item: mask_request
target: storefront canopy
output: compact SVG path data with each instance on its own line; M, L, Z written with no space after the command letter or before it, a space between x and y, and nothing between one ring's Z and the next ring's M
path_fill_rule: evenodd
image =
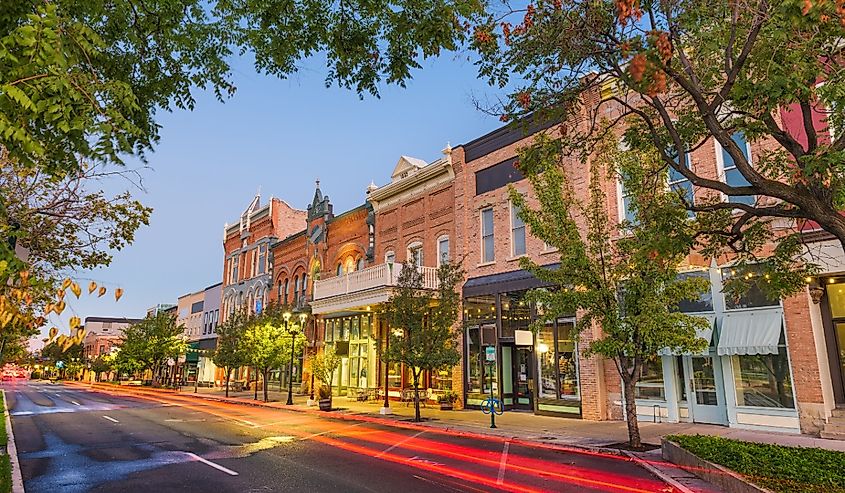
M728 313L724 316L717 351L718 355L744 355L777 354L782 328L783 319L782 310L778 309L752 310Z
M697 338L698 337L706 340L709 347L711 341L716 317L715 314L709 313L707 314L695 315L706 319L709 323L706 329L696 331ZM657 353L662 356L681 355L681 353L675 352L668 348L664 348ZM706 354L709 349L705 349L701 354ZM682 353L686 355L690 353Z

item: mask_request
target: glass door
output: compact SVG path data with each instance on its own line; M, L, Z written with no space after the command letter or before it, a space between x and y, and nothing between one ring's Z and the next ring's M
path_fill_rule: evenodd
M533 410L533 370L532 347L515 347L515 357L513 360L513 376L515 397L514 408L518 409Z
M835 323L835 327L837 347L837 356L843 388L845 388L845 322L840 321Z
M693 421L701 423L722 424L727 424L727 415L723 380L720 366L715 358L711 356L691 356L685 358L685 372L690 383L691 395L689 400L692 412Z

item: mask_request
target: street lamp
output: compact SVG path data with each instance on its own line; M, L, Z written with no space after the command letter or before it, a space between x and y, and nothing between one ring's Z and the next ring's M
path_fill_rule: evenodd
M288 330L291 336L291 356L289 366L289 384L288 395L286 405L292 405L293 403L292 395L293 385L293 364L295 352L295 338L298 332L296 329L292 328ZM304 325L307 319L308 314L304 312L299 313L300 329L304 329Z

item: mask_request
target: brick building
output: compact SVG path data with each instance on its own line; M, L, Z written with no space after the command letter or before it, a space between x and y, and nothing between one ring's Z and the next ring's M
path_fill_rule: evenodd
M121 344L124 329L130 325L138 322L141 320L121 317L86 317L83 326L86 333L82 343L83 349L83 361L88 362L102 356L111 355ZM86 369L82 379L92 381L96 379L95 375Z
M270 245L277 241L300 231L306 215L305 211L294 209L283 201L272 197L267 205L261 206L260 195L256 195L236 224L224 226L224 262L222 292L223 320L225 315L238 308L244 307L253 312L260 309L267 302L272 283L272 260L270 256Z

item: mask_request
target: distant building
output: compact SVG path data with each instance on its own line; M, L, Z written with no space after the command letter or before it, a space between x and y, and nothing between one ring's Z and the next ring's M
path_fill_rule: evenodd
M146 316L151 317L156 316L159 312L173 310L177 305L169 303L160 303L146 310Z
M123 336L124 329L130 325L140 321L140 319L133 319L121 317L87 317L84 322L84 327L86 334L83 340L83 358L87 360L94 359L102 355L110 354L113 348L118 347Z

